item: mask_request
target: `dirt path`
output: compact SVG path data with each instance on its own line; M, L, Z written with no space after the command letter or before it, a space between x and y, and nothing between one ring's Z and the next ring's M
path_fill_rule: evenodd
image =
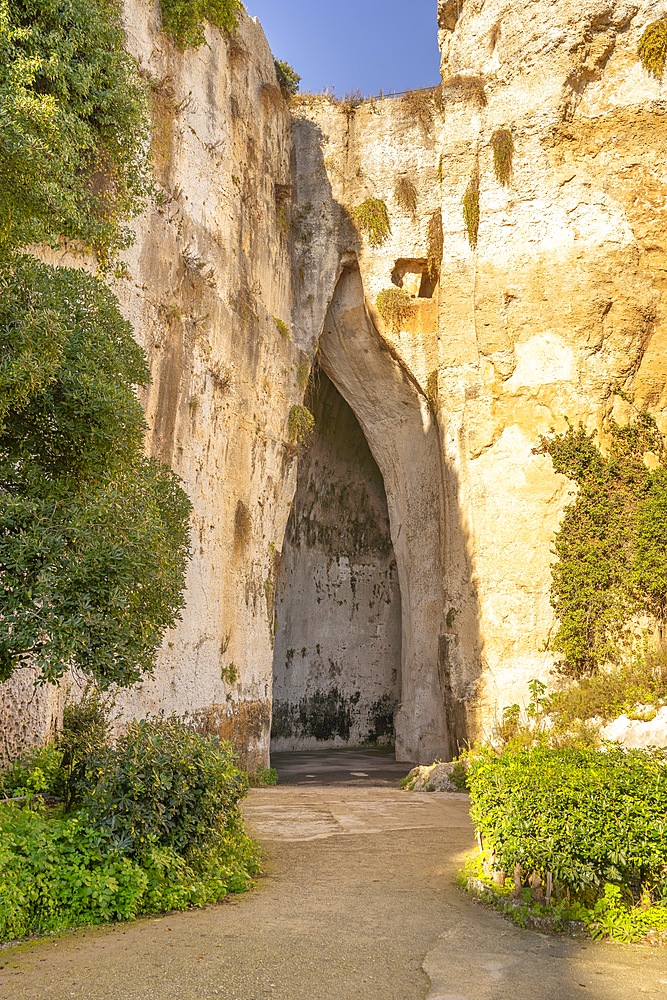
M100 930L83 932L0 951L0 996L13 1000L103 1000L190 1000L215 997L230 1000L524 1000L586 998L592 1000L667 999L667 952L574 942L521 931L466 899L451 883L472 838L465 795L408 794L389 787L301 785L251 791L246 810L250 825L270 854L266 875L255 892L212 908Z

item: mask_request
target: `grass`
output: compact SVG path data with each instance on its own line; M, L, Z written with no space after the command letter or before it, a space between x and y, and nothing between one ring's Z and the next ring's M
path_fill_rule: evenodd
M353 216L358 228L366 237L371 247L380 247L385 243L391 234L391 226L388 212L385 202L376 198L368 198L354 210Z
M442 94L440 86L433 88L411 90L402 95L401 99L402 105L411 121L416 121L425 133L431 129L435 115L436 109L442 108Z
M286 323L282 320L274 316L273 318L276 328L282 337L289 339L290 333L289 329Z
M301 445L307 444L314 432L315 426L315 421L312 412L305 406L298 404L291 407L288 418L288 433L290 441L294 444Z
M467 101L474 103L480 108L487 107L487 99L484 87L484 81L482 77L459 74L455 74L442 84L442 96L444 100Z
M384 322L394 333L398 333L405 328L406 323L414 311L414 301L405 289L393 286L382 291L377 297L376 306Z
M410 178L405 175L400 175L395 182L394 195L399 206L407 213L414 217L417 206L417 193L415 185Z
M434 212L429 221L427 240L427 265L429 274L433 281L437 281L439 277L444 248L444 237L441 211Z
M508 186L511 180L513 168L513 162L514 144L512 134L509 129L502 128L495 131L492 136L491 140L494 156L494 170L496 178L501 185Z
M643 714L639 706L654 706L667 702L667 645L656 650L648 651L625 668L616 667L582 679L563 690L550 694L545 710L556 717L556 724L559 729L566 728L578 720L585 721L600 717L606 723L624 713L641 718Z
M480 218L479 193L480 188L479 175L477 167L471 176L462 201L464 221L467 233L469 245L474 249L477 247Z
M659 80L662 78L667 60L667 16L647 26L640 40L638 48L638 54L644 69Z

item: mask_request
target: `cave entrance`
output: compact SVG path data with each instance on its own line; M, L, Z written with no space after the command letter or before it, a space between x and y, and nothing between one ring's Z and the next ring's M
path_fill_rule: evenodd
M354 413L324 372L316 370L309 401L315 420L314 439L299 460L297 488L283 544L280 575L276 596L272 747L273 751L394 743L394 716L400 703L401 637L401 605L396 562L392 545L387 501L382 477Z
M320 423L313 449L301 461L297 493L286 538L276 598L277 627L274 663L273 750L349 744L369 738L390 739L394 731L397 760L425 762L450 755L446 708L449 693L443 560L444 494L438 427L426 396L376 329L366 306L358 265L342 270L319 342L319 364L324 374L312 402ZM328 645L316 636L329 636Z

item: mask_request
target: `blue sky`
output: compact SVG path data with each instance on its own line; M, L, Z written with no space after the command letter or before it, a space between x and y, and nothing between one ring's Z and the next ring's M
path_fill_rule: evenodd
M339 96L359 89L365 94L405 90L434 85L439 82L439 56L437 46L436 0L298 0L244 0L248 13L260 19L275 57L286 60L302 77L301 90L319 91L331 86Z

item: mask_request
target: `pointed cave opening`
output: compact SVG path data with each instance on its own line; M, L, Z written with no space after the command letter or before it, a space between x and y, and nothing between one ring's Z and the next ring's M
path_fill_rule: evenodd
M401 698L401 598L383 478L355 414L325 373L317 368L308 402L316 420L311 445L299 456L296 492L284 541L275 603L276 629L274 650L272 752L350 747L372 744L394 745L394 718Z

